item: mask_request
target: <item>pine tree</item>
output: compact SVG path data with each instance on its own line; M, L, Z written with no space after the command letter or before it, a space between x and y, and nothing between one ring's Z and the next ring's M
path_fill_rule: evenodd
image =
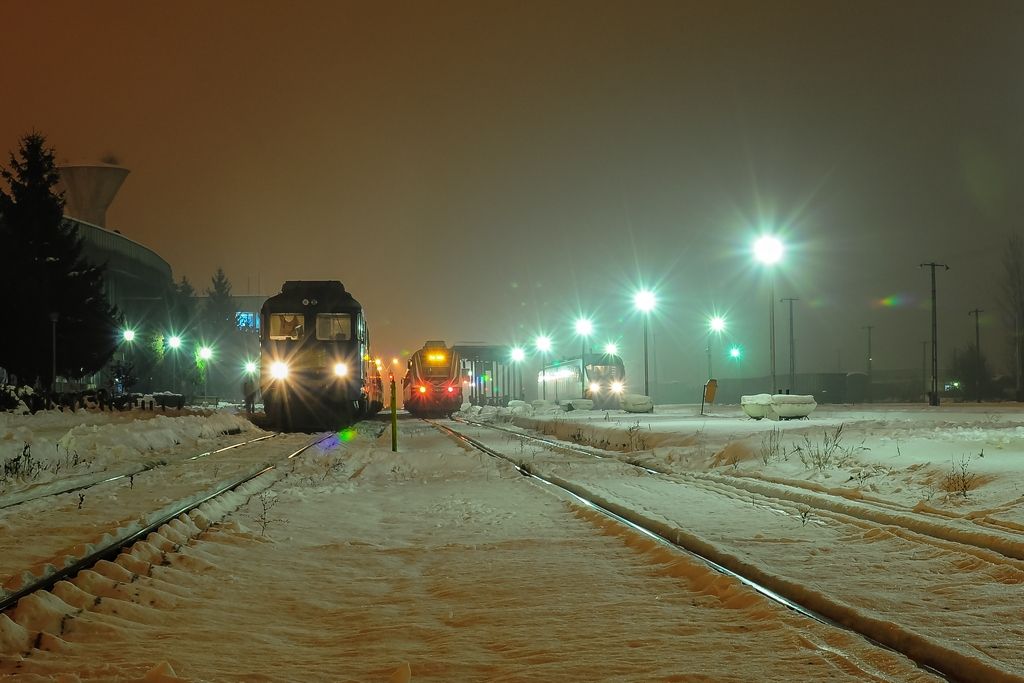
M211 279L211 287L206 290L207 299L203 312L204 331L210 341L217 341L221 342L231 339L237 331L236 307L231 294L231 284L222 268L218 268L215 274Z
M17 154L10 154L10 168L0 168L0 175L9 187L8 193L0 189L0 251L3 261L0 271L0 290L5 318L10 325L0 339L0 364L17 375L22 383L38 382L49 387L54 378L51 368L53 347L51 336L56 329L56 370L58 374L77 379L97 371L110 359L116 347L116 334L121 315L108 302L104 292L104 268L87 263L82 257L82 242L74 226L63 219L64 197L54 190L60 176L54 162L54 153L41 134L33 133L22 138Z

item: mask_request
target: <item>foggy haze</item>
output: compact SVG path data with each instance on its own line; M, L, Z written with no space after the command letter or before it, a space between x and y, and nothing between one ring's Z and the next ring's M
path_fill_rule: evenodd
M366 309L377 354L390 357L430 339L525 343L540 331L554 335L557 355L578 353L571 323L582 311L595 319L595 344L617 339L633 378L640 368L641 326L631 296L641 284L655 289L660 303L652 322L658 379L692 381L704 377L707 315L726 314L729 330L715 345L719 375L767 373L768 288L749 248L758 233L775 230L788 246L777 272L776 298L796 297L797 371L865 370L866 325L873 325L874 369L921 368L921 343L930 335L928 260L951 265L938 276L940 365L975 336L969 310L980 306L982 347L999 373L1009 371L1008 330L1000 312L997 277L1007 235L1023 216L1022 7L1019 3L728 3L480 3L402 4L187 2L164 5L7 2L0 9L5 35L0 145L5 153L33 128L46 135L61 161L97 160L110 153L132 171L108 213L108 225L155 250L202 291L216 267L224 266L237 294L277 292L284 279L340 279ZM788 307L777 305L778 373L788 373ZM738 367L724 359L726 344L741 343L746 353Z

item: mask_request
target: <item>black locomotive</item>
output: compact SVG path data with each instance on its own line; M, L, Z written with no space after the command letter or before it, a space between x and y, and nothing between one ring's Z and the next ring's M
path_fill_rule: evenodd
M369 333L361 306L339 281L286 281L279 294L269 298L261 308L261 386L266 415L272 426L281 430L306 429L339 429L380 410L383 405L383 391L379 371L370 354Z

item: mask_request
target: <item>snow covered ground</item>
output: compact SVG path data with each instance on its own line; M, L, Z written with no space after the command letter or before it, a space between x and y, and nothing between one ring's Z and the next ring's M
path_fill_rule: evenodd
M296 458L291 465L217 512L198 513L123 558L58 587L54 596L25 600L11 617L0 616L0 675L23 681L129 680L403 681L933 680L909 661L847 632L799 617L728 578L525 480L508 464L468 450L419 421L401 421L401 453L393 454L383 423L365 423L354 433ZM716 407L705 417L691 406L674 406L641 416L591 411L515 417L515 428L544 432L606 451L603 459L553 451L486 428L468 428L476 438L648 522L816 605L840 603L860 626L905 632L919 653L952 651L958 675L967 680L1024 680L1024 516L1024 415L1013 406L819 408L809 421L776 423L744 419L738 408ZM234 415L198 418L206 426L85 413L83 427L58 426L59 416L0 417L2 462L15 456L27 437L52 464L69 450L52 446L77 430L69 445L109 470L121 460L110 452L121 440L86 437L115 429L138 440L123 456L137 461L156 453L169 462L220 443L257 436ZM291 446L309 438L296 435L230 451L240 464ZM120 497L74 513L107 520ZM0 534L18 536L20 525L11 510L0 510ZM620 460L645 462L670 476L644 475ZM231 423L246 431L233 437L215 436ZM471 415L509 425L507 414ZM60 634L38 638L44 624ZM206 529L207 522L227 513L223 523Z

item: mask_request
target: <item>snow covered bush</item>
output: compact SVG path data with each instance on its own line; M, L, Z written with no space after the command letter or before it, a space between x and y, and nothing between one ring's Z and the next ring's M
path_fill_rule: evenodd
M32 396L34 392L31 387L26 386L20 387L16 387L12 385L0 385L0 411L7 412L12 412L16 414L28 414L30 410L25 399Z

